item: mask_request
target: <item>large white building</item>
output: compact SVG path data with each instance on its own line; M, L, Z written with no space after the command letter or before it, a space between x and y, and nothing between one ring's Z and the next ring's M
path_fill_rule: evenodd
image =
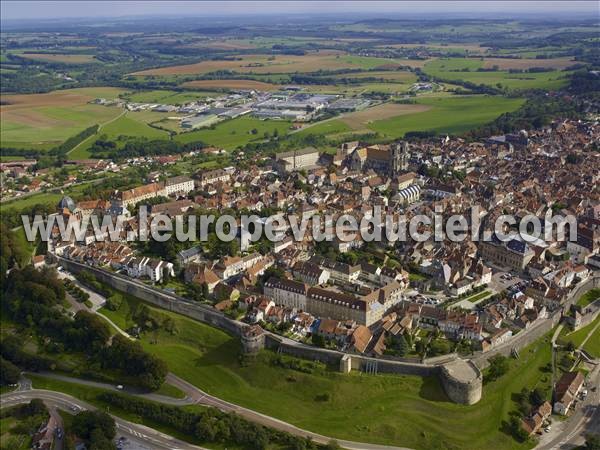
M190 178L186 176L178 176L167 179L165 183L165 190L167 195L186 195L190 192L194 190L194 181Z
M165 271L170 276L175 276L172 263L148 257L133 257L128 261L126 262L125 267L129 276L134 278L147 277L154 282L161 282L164 278Z
M395 282L373 291L366 295L360 297L330 289L326 289L318 287L309 287L304 283L297 281L275 278L268 279L264 286L264 294L278 305L298 309L324 319L347 320L352 320L361 325L369 326L379 321L388 310L401 301L402 287L399 283Z
M298 281L272 277L264 284L264 294L278 305L301 310L306 312L307 306L307 299L308 285Z
M320 155L318 150L312 147L307 147L303 149L294 150L277 154L276 157L276 163L280 171L289 172L310 168L317 166Z

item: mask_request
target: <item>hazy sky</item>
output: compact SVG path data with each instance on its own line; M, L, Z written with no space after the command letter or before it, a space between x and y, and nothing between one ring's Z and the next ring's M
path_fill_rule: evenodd
M2 0L0 3L2 20L21 19L43 19L73 17L108 17L152 15L187 15L185 16L296 13L363 13L370 16L393 12L397 13L438 12L450 11L467 15L473 13L480 15L487 12L515 13L535 11L541 14L556 13L566 14L571 13L579 15L585 13L599 16L599 4L597 0L589 1L540 1L524 0L502 1L483 0L461 1L293 1L286 2L280 1L50 1Z

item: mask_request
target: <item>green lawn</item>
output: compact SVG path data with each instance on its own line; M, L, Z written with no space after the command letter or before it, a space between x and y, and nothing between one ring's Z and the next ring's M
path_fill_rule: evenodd
M23 208L32 206L38 204L44 204L53 205L57 204L63 195L56 193L37 193L35 194L8 202L0 204L0 212L4 213L11 209L19 210Z
M287 134L291 123L289 121L269 120L262 120L248 116L244 116L239 118L228 120L218 124L212 129L203 129L180 134L175 137L175 140L185 143L195 141L202 141L207 144L223 148L227 150L232 150L253 141L259 141L264 139L264 132L268 132L271 136L276 129L280 136ZM252 129L256 129L256 134L251 133Z
M166 132L149 127L142 117L138 118L135 113L129 113L110 123L101 129L98 134L101 135L105 135L110 139L116 140L119 136L138 137L145 137L149 139L167 139L168 135Z
M594 328L594 327L600 323L600 315L596 320L584 327L574 332L570 332L565 328L561 334L560 339L560 343L572 342L577 348L581 345L588 335ZM600 325L585 344L584 349L596 357L600 357Z
M598 327L593 333L588 340L584 345L583 349L591 355L596 358L600 357L600 327Z
M356 373L344 375L334 370L317 369L310 374L272 366L270 362L274 355L267 351L262 352L255 361L242 366L238 358L240 347L239 341L219 330L170 312L160 311L174 318L178 331L176 335L158 332L158 343L150 343L156 336L144 336L141 341L144 348L165 360L171 371L208 392L224 399L276 417L312 431L339 438L407 446L417 449L449 448L478 449L484 448L507 449L530 448L529 444L519 444L501 430L502 422L515 407L510 395L518 392L525 386L548 385L548 377L539 370L550 361L550 348L547 337L521 352L520 360L511 360L511 372L485 387L482 401L472 406L462 406L449 402L437 379L411 376L381 375L373 376ZM114 313L125 324L132 323L131 315L136 306L135 302ZM327 392L330 396L329 401L318 401L317 396Z
M595 301L595 300L600 299L600 288L595 288L590 290L580 297L580 298L577 302L578 307L579 306L584 307L590 304Z
M369 128L382 134L389 138L396 138L401 137L408 131L431 131L439 133L460 133L492 121L503 113L516 110L523 104L524 100L517 98L508 98L497 96L477 95L475 96L429 97L418 98L417 103L430 106L429 110L422 112L397 116L392 118L373 122L368 125Z
M484 291L475 294L469 297L463 299L474 303L475 302L491 294L491 292L489 291Z

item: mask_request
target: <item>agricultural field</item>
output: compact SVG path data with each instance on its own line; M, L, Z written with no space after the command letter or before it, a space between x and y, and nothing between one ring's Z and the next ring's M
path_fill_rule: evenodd
M98 62L94 55L80 54L68 54L46 53L22 53L17 56L29 59L40 61L55 62L67 64L84 64Z
M2 95L3 104L0 109L0 114L2 127L1 146L7 147L47 149L61 143L68 138L95 124L101 124L118 116L121 111L116 108L109 108L87 103L93 99L99 97L115 98L122 90L116 88L83 88L59 91L54 91L46 94Z
M118 144L132 137L143 137L149 139L168 139L169 133L149 126L147 121L152 120L149 115L157 114L155 120L160 120L161 115L154 113L145 113L125 112L118 110L120 114L119 116L99 129L97 133L84 142L69 155L75 159L85 159L91 157L87 150L92 146L96 139L101 139L114 141ZM117 109L115 108L106 108L109 109Z
M448 59L436 59L429 62L423 68L424 72L435 77L451 81L463 81L472 83L505 88L509 90L528 89L556 89L565 85L568 81L567 77L570 73L558 69L568 67L566 58L544 60L528 59L508 59L494 58L478 59L450 58ZM508 69L527 69L540 66L551 68L556 67L557 69L547 72L534 72L510 73ZM491 68L497 65L500 70L490 71L477 71L482 68Z
M322 134L333 135L350 132L359 133L377 132L382 137L389 139L400 138L408 131L431 131L441 133L457 133L466 131L489 122L505 112L516 110L525 100L493 96L442 96L436 95L429 97L425 96L416 98L415 103L403 104L389 103L350 113L342 114L337 118L306 127L297 133L304 134Z
M484 54L489 51L489 47L480 46L479 44L451 43L440 43L431 42L429 43L413 43L389 44L377 46L383 48L406 49L417 49L424 48L429 50L447 53L464 53L465 55L470 54Z
M371 71L364 71L333 75L332 78L347 79L377 78L387 82L391 82L412 83L416 82L417 78L412 72L404 70L399 70L379 71L373 70Z
M183 83L180 87L196 89L216 89L239 90L252 90L271 91L279 89L279 85L254 80L232 79L222 79L220 80L197 80Z
M173 104L175 105L188 103L194 101L204 99L208 97L214 97L219 95L219 93L208 91L184 91L162 90L153 90L149 91L127 92L120 97L130 102L143 103L158 103Z
M241 73L264 74L274 73L315 72L321 70L359 69L373 69L378 67L395 68L402 66L421 67L425 64L425 60L393 60L380 58L355 56L332 50L324 50L303 55L242 55L230 60L216 60L204 61L194 64L166 67L132 73L137 76L159 76L205 74L221 70L228 70Z
M238 118L224 121L216 125L212 128L203 129L179 134L174 139L183 143L195 141L202 141L210 145L220 147L229 151L253 141L259 141L263 139L265 133L271 135L276 131L281 136L287 134L291 125L290 121L262 120L255 118L246 116Z
M240 342L221 331L182 316L150 307L155 313L167 315L175 321L178 332L174 335L163 331L142 336L141 342L145 349L165 360L171 371L211 394L292 423L306 429L338 438L392 445L406 446L417 449L444 448L478 449L482 448L511 449L530 448L530 444L520 444L501 431L501 423L515 407L511 395L519 392L523 386L548 388L549 376L540 371L550 360L550 345L547 337L524 349L519 360L511 360L511 371L496 381L486 384L481 402L470 407L450 403L436 378L423 378L411 376L381 375L374 376L356 373L341 375L336 369L316 368L306 373L276 366L273 362L274 354L265 350L255 360L241 366L238 359ZM121 327L128 327L134 324L135 311L141 302L128 296L117 311L101 311ZM328 394L327 400L319 399L324 393Z
M561 58L540 59L530 58L518 58L514 59L504 58L484 58L483 68L489 69L496 66L501 70L541 68L563 70L577 63L569 57L563 57Z
M399 95L408 93L412 84L407 84L399 82L364 82L366 83L352 84L334 84L314 85L306 86L306 92L324 94L342 95L352 97L374 92L395 95Z
M340 120L354 130L360 130L372 123L379 121L410 114L414 114L427 111L431 106L418 104L407 104L387 103L348 114L343 116Z
M493 120L504 112L513 111L523 104L524 99L500 97L494 96L453 96L449 97L429 97L417 99L417 106L429 107L429 110L401 115L393 118L375 121L368 125L368 128L388 137L399 137L410 131L431 131L439 133L457 133L466 131L489 122Z

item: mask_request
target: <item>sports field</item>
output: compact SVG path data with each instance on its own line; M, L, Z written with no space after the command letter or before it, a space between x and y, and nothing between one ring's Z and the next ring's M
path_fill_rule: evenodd
M1 126L2 124L1 142L3 147L14 147L46 149L61 143L68 138L95 124L100 124L110 120L120 114L120 109L88 104L90 100L99 97L114 98L121 92L119 88L86 88L56 91L45 94L11 95L2 95L3 104L0 108Z
M474 406L462 406L449 402L436 378L424 378L412 376L380 375L375 376L356 373L341 375L335 367L330 370L317 368L308 373L277 367L272 364L273 353L263 352L256 361L241 366L238 357L240 348L239 341L218 330L179 315L151 308L174 319L178 331L175 335L161 331L141 338L144 348L165 360L171 371L211 394L287 421L306 429L338 438L402 446L418 449L450 448L473 449L489 448L500 449L515 449L530 448L531 444L519 444L509 435L501 431L502 423L516 407L511 397L525 387L548 386L548 377L539 370L550 361L550 345L547 337L524 349L519 360L511 360L511 369L509 373L484 387L483 399ZM128 299L117 312L102 311L121 327L131 326L134 322L131 318L140 301ZM329 394L329 400L318 400L322 394Z

